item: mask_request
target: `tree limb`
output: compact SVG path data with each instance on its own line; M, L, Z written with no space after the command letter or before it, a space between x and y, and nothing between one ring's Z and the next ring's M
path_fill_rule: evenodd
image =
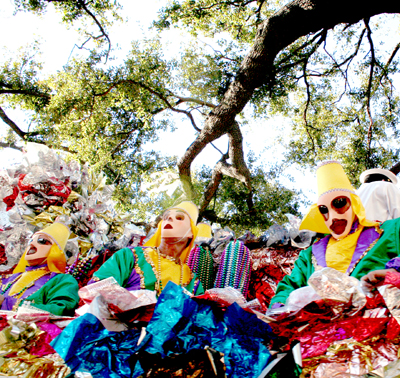
M400 162L397 163L390 168L389 170L396 175L399 174L400 170Z
M374 70L375 64L376 64L374 44L372 38L372 32L369 25L369 18L364 20L365 25L367 30L367 36L370 46L371 57L370 70L367 88L366 94L367 100L367 112L369 120L370 121L368 130L367 137L368 152L366 165L369 167L369 162L371 155L372 131L373 133L373 121L370 104L371 100L371 92Z
M400 13L400 2L393 0L383 0L378 2L371 0L367 1L359 0L340 0L333 3L325 0L293 0L259 26L254 43L250 51L243 61L234 79L226 91L220 104L211 111L200 134L187 150L178 163L179 172L181 176L190 177L191 173L191 164L207 144L226 134L231 127L237 114L239 114L252 97L254 90L264 84L273 73L274 61L278 53L301 37L324 29L328 30L341 23L352 24L356 23L363 19L382 13Z
M14 143L9 143L1 142L0 140L0 147L3 148L11 148L22 152L23 151L23 147L16 146Z
M252 191L251 184L251 175L244 160L242 144L242 135L238 124L234 121L233 125L228 134L229 142L229 149L227 154L224 154L214 167L211 180L205 191L200 209L200 212L204 211L207 207L211 200L213 198L224 175L237 179L244 183L248 189L249 195L247 202L250 211L253 209ZM231 160L232 164L226 163L228 158Z
M27 133L23 131L17 126L15 122L14 122L9 118L1 107L0 108L0 118L17 134L21 139L25 140Z

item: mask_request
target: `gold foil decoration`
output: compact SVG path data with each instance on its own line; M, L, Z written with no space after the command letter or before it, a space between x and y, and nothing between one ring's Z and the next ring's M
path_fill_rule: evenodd
M71 191L70 195L69 195L67 200L69 201L67 202L74 202L80 198L81 198L81 195L74 191Z
M80 253L82 256L86 256L87 252L92 248L92 243L81 239L78 239L78 242Z
M58 354L49 355L45 357L40 357L29 354L24 348L38 342L38 337L44 332L37 327L35 323L28 323L12 318L8 320L10 327L3 329L0 333L0 376L23 376L25 378L43 377L50 378L63 378L70 374L70 370ZM13 357L6 357L12 353Z

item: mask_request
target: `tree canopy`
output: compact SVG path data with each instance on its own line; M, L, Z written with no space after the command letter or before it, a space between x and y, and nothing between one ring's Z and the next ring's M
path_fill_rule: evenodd
M1 145L20 148L20 141L32 141L70 152L76 158L105 173L118 186L117 197L126 209L136 209L142 218L156 207L182 196L198 203L203 218L239 229L264 228L276 220L282 222L284 212L298 213L297 194L281 186L276 175L284 170L261 165L251 156L244 156L242 128L249 118L264 119L279 114L290 120L291 132L281 136L287 152L285 164L295 163L303 167L312 167L322 159L340 159L354 184L362 170L374 167L392 168L397 174L399 97L397 86L400 41L398 37L400 3L394 0L370 1L353 0L332 2L327 0L262 1L242 0L195 0L167 1L152 25L162 34L165 29L178 28L193 35L174 59L165 59L161 38L133 41L131 51L120 64L113 59L118 55L110 28L113 23L124 21L124 1L94 0L14 0L16 10L43 14L51 4L59 11L64 22L78 29L83 36L79 46L91 49L84 58L71 59L56 74L46 75L34 53L39 46L29 46L19 55L3 61L0 68L0 117L11 130ZM175 128L173 114L182 115L198 134L181 157L171 158L144 148L145 144L156 140L161 131ZM155 173L175 168L183 185L173 198L158 198L158 206L142 189L142 183ZM205 148L222 136L228 137L229 146L212 168L193 172L193 162ZM19 125L6 114L11 107L30 112L30 127ZM207 49L200 40L204 36L214 41Z

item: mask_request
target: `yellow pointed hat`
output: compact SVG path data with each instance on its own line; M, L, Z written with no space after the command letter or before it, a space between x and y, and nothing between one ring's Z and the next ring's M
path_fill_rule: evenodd
M66 245L69 237L70 235L70 231L69 227L62 223L58 222L55 222L49 226L38 232L36 233L44 234L50 237L57 245L61 251L64 251Z
M353 210L357 217L360 224L366 227L373 227L379 223L367 220L365 216L365 210L360 198L355 194L355 190L352 186L341 164L337 161L326 161L319 164L316 171L317 179L318 198L327 193L333 191L344 191L349 192ZM300 225L300 230L309 230L329 235L330 231L326 225L316 203L313 204Z
M198 234L198 227L196 226L199 212L198 208L193 202L189 201L183 201L177 205L173 206L166 210L178 209L182 210L187 213L190 218L191 229L193 234L193 238L192 238L190 243L185 249L181 255L180 259L183 263L186 261L191 250L193 248L194 242ZM154 247L158 247L161 243L161 229L162 221L159 221L157 229L153 236L143 245L145 246Z

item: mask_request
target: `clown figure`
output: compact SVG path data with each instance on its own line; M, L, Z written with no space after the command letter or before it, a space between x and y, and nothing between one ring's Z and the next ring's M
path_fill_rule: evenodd
M165 211L155 233L145 244L145 248L137 247L133 249L125 248L118 251L95 272L93 278L89 283L105 279L112 276L122 286L129 290L136 290L141 289L156 290L158 296L169 280L184 287L194 294L202 294L204 290L198 278L191 271L186 263L198 232L197 226L198 210L196 205L189 201L184 201L179 204Z
M330 267L359 279L373 270L384 268L386 262L399 255L400 249L399 233L400 229L400 219L388 220L382 224L366 219L364 207L341 166L337 161L327 161L320 164L317 168L318 198L317 203L313 205L301 223L300 228L328 235L316 241L312 246L301 252L290 275L284 277L278 285L276 293L270 302L273 308L283 305L291 292L296 289L307 285L307 280L315 270L324 267Z
M69 228L65 225L61 223L56 222L48 227L34 234L18 264L11 275L3 275L1 278L1 292L0 301L2 310L12 310L16 311L19 305L28 300L33 306L56 315L73 315L75 308L79 302L78 291L78 283L72 276L64 274L66 266L66 258L63 252L70 234Z

